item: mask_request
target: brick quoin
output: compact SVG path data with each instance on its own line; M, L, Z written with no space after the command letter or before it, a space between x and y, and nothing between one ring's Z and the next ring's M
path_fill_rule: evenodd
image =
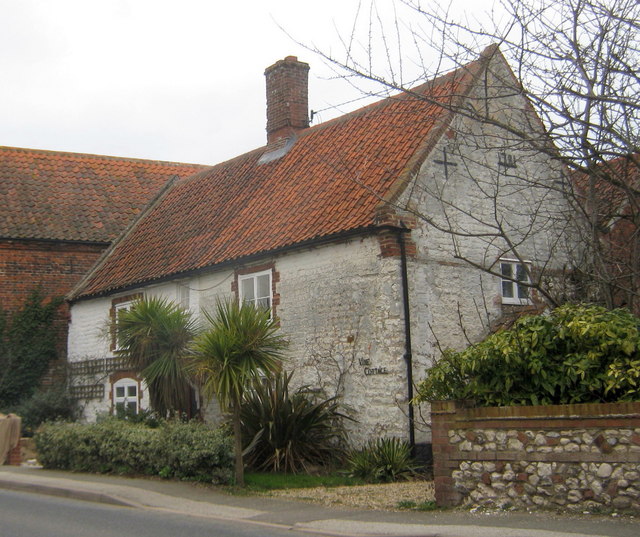
M400 257L401 252L398 233L388 232L386 231L379 234L378 238L381 256L384 258L391 257ZM416 244L411 238L409 233L403 233L402 235L405 246L405 250L407 257L416 257Z

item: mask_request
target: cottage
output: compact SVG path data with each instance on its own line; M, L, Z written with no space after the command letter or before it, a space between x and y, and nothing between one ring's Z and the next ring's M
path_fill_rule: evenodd
M114 354L117 343L104 329L109 319L141 295L168 297L197 314L212 309L218 297L233 297L270 308L291 343L285 368L295 370L294 381L340 397L347 412L357 420L350 425L352 442L359 443L375 435L397 436L420 442L429 441L429 430L420 426L425 418L410 403L413 385L444 346L460 347L484 334L489 324L510 309L527 307L539 299L528 287L541 268L560 268L566 261L558 245L566 226L557 225L567 215L559 190L540 187L562 182L563 172L549 157L511 138L508 132L460 113L465 107L482 108L523 128L543 131L516 87L511 71L496 47L489 47L477 60L413 89L316 126L308 126L307 65L290 56L267 68L267 145L191 176L177 178L115 243L70 295L69 355L75 394L80 398L88 421L122 403L137 409L147 405L146 389L134 372L126 370ZM515 242L505 241L504 229Z

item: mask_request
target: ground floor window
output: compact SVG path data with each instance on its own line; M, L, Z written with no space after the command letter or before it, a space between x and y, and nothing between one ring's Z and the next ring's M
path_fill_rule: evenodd
M113 384L113 405L116 413L123 412L137 414L139 410L139 382L132 378L123 378Z

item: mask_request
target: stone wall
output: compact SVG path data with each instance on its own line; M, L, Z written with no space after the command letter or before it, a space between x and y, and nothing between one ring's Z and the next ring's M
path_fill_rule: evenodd
M290 342L284 367L295 372L292 383L312 387L325 396L340 396L344 411L358 421L347 421L350 443L361 444L372 437L385 436L408 437L407 398L407 367L404 358L404 332L400 265L397 257L382 257L377 236L366 236L262 259L252 264L202 273L193 277L127 291L113 296L80 301L73 304L69 336L69 358L72 392L79 401L85 420L94 421L97 415L111 411L112 376L119 366L110 347L109 314L113 302L137 292L166 298L188 307L201 320L203 311L215 312L216 300L237 296L237 275L272 269L272 288L274 311L283 333ZM428 366L417 356L413 365L416 376ZM141 409L148 400L146 390L142 388ZM209 419L216 421L215 409L206 413ZM418 441L423 442L429 439L419 436Z
M604 508L640 510L640 403L595 404L521 407L464 408L458 402L434 402L432 409L434 468L437 501L439 505L470 504L503 507L510 505L521 507L561 507L576 510L598 510Z

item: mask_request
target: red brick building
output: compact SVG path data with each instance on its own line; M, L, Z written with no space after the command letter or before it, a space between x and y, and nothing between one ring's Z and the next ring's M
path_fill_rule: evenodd
M25 297L38 286L47 297L64 296L87 272L112 242L162 189L176 177L185 177L206 167L197 165L6 147L0 147L0 303L5 312L15 311L23 304ZM66 332L62 337L62 348L66 342Z

